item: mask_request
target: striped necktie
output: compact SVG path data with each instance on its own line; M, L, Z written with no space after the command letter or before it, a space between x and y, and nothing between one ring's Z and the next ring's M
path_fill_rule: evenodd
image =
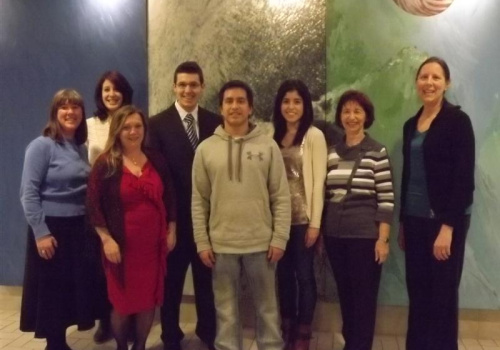
M185 118L184 116L184 121L187 125L187 129L186 130L188 138L194 150L195 149L196 149L199 140L197 135L194 123L195 123L195 120L192 114L187 114Z

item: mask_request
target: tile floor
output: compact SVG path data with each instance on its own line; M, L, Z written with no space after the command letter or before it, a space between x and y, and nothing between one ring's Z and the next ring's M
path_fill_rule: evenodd
M42 340L34 339L32 333L23 333L18 330L19 320L19 311L0 309L0 349L5 350L44 350L46 341ZM68 330L68 343L73 350L115 350L114 341L110 341L101 345L95 345L92 339L93 330L84 332L78 332L73 327ZM314 332L310 348L312 350L341 350L343 346L341 334L323 332ZM500 350L500 333L497 339L460 339L459 344L459 350ZM372 350L405 350L403 337L377 335ZM194 334L195 323L186 323L181 326L186 335L182 343L183 350L206 350L206 348ZM160 338L161 329L157 319L156 320L147 342L147 348L151 350L163 350ZM244 329L244 350L257 350L254 329Z

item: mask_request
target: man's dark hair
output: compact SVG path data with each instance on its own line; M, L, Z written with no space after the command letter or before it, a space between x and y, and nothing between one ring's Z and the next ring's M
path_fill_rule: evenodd
M187 61L182 63L176 68L176 69L174 73L174 84L178 83L177 82L177 76L179 73L198 74L199 78L201 84L204 84L204 78L202 70L198 63L194 61Z
M225 91L230 89L239 88L245 90L248 102L250 107L253 108L253 92L249 85L246 83L242 81L238 80L231 80L224 84L221 88L218 95L219 99L219 106L222 106L223 102L224 96Z

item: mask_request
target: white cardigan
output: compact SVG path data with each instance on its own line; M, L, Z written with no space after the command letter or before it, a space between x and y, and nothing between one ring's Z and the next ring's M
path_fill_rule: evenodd
M108 117L105 121L101 121L96 115L86 120L87 124L88 134L87 144L89 155L89 161L92 166L95 161L100 154L104 149L108 138L109 130L112 118Z
M320 228L324 201L324 190L327 167L327 147L324 135L322 131L312 125L305 134L301 147L303 147L303 174L305 191L307 208L307 213L309 220L309 226L315 228Z
M324 192L327 169L327 145L323 132L315 126L311 126L304 136L301 146L302 160L303 164L302 169L303 175L307 209L306 213L309 220L309 227L320 228L324 201ZM274 128L271 126L268 130L271 137L274 133Z

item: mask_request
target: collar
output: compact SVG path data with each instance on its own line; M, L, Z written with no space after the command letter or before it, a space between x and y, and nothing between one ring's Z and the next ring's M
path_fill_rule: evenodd
M350 147L346 145L345 138L345 134L342 139L342 140L335 145L335 150L339 156L343 159L348 160L352 160L356 159L361 152L365 153L373 149L373 142L369 134L365 132L365 136L362 141L358 144L354 146Z
M184 122L184 118L185 118L187 114L191 114L193 116L196 123L197 125L198 119L198 114L199 108L198 104L192 112L188 112L182 108L178 102L176 100L175 105L176 110L177 110L182 122Z

